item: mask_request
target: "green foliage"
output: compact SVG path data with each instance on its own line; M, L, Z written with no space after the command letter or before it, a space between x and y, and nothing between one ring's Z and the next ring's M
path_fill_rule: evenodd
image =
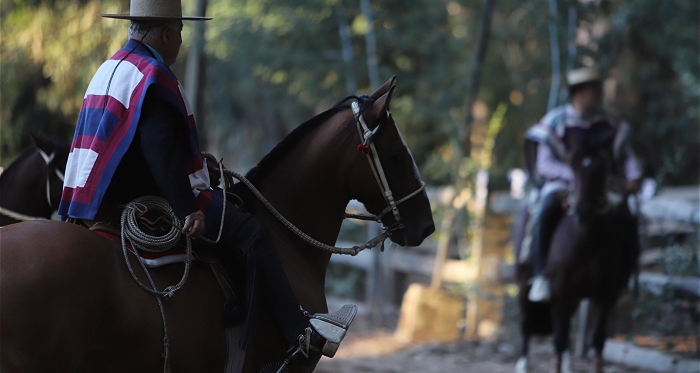
M0 151L0 163L7 165L17 153L29 146L29 132L41 132L68 142L72 136L73 128L88 82L101 63L126 41L126 28L115 21L104 21L97 14L120 11L115 2L58 0L22 2L18 0L4 6L2 28L3 41L0 47L0 78L2 118L0 129L2 144Z
M700 5L697 1L674 0L661 2L650 0L632 1L610 1L615 12L610 17L610 30L601 40L599 54L604 65L616 70L620 85L618 105L619 113L632 124L635 132L633 143L645 162L647 173L655 176L660 183L698 183L700 144L700 61L698 57L699 44L698 37Z
M365 36L370 27L357 1L325 0L209 0L207 14L215 19L206 23L206 62L205 107L197 119L207 130L210 146L225 158L229 167L245 170L254 164L293 127L326 109L347 94L370 93ZM617 87L612 107L633 125L633 142L647 173L666 183L697 183L700 151L698 144L698 3L676 0L659 3L653 0L608 0L577 3L579 22L579 44L576 65L594 62L616 79ZM445 184L475 167L472 160L454 160L459 129L467 126L465 101L481 14L481 2L458 0L371 0L380 74L383 80L397 74L399 83L391 110L428 183ZM124 43L129 22L99 18L98 13L120 13L128 10L128 0L13 0L3 3L0 81L0 164L6 165L28 142L26 134L31 128L69 139L87 83L100 63ZM503 185L509 168L524 166L521 153L522 133L544 115L551 73L547 24L548 7L546 1L499 0L496 4L477 104L486 109L481 120L486 123L501 102L508 106L492 149L491 181ZM347 67L341 55L340 21L349 24L352 59ZM192 29L186 21L183 50L174 69L182 78ZM560 4L560 43L566 43L566 1ZM347 92L346 69L352 70L359 92ZM194 9L194 0L184 0L185 14ZM562 53L562 63L570 57Z

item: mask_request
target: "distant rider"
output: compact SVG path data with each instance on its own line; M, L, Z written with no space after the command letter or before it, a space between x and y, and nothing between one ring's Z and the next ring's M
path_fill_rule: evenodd
M595 68L585 67L572 70L567 75L567 83L569 87L569 102L548 112L539 123L531 128L526 135L527 140L538 142L536 158L535 170L545 181L540 191L540 206L533 215L531 250L531 257L533 261L534 277L528 299L534 302L547 302L550 297L550 285L544 274L552 236L556 227L566 210L566 202L573 179L573 171L565 161L566 148L564 137L567 132L573 130L584 134L600 130L598 125L593 130L593 124L606 123L614 133L613 151L620 174L626 179L626 188L628 192L635 193L639 190L641 173L635 156L629 144L630 129L628 124L605 110L602 106L603 90L601 76Z

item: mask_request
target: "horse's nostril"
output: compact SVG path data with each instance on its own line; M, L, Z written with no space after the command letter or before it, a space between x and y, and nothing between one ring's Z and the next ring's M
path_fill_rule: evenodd
M422 238L425 238L431 235L435 230L435 226L436 225L432 224L430 225L424 229Z

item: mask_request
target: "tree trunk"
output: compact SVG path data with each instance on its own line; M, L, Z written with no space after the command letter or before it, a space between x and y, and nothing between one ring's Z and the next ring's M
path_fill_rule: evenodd
M550 111L558 105L561 70L560 63L560 49L558 39L558 13L557 0L548 0L549 4L549 23L550 45L552 70L551 79L550 90L548 102L547 111Z
M342 58L344 67L346 84L348 94L353 95L357 93L357 82L353 67L353 57L352 44L349 26L345 16L345 9L341 2L337 7L337 15L339 27L339 33L341 44Z
M473 120L472 109L477 97L480 84L481 72L487 49L490 33L490 27L495 0L484 0L480 31L476 54L475 53L470 76L469 89L466 98L466 122L464 128L459 133L460 144L463 146L463 155L469 154L469 129Z
M202 109L204 100L202 92L205 78L204 47L205 41L204 37L205 27L204 22L201 21L197 22L193 22L193 28L192 40L187 57L187 63L185 75L185 88L191 108L197 123L199 140L201 149L205 150L207 143L205 120ZM195 16L205 16L207 4L207 0L196 0Z
M373 25L373 14L370 0L360 0L361 10L367 21L368 26L366 36L365 35L366 42L367 62L370 86L370 90L374 90L380 86L380 81L378 67L378 61L376 37Z

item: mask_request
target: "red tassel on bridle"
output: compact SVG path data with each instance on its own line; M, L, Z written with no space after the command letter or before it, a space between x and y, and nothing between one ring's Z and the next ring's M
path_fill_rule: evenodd
M357 145L357 149L363 154L366 155L370 154L371 151L369 146L361 143Z

